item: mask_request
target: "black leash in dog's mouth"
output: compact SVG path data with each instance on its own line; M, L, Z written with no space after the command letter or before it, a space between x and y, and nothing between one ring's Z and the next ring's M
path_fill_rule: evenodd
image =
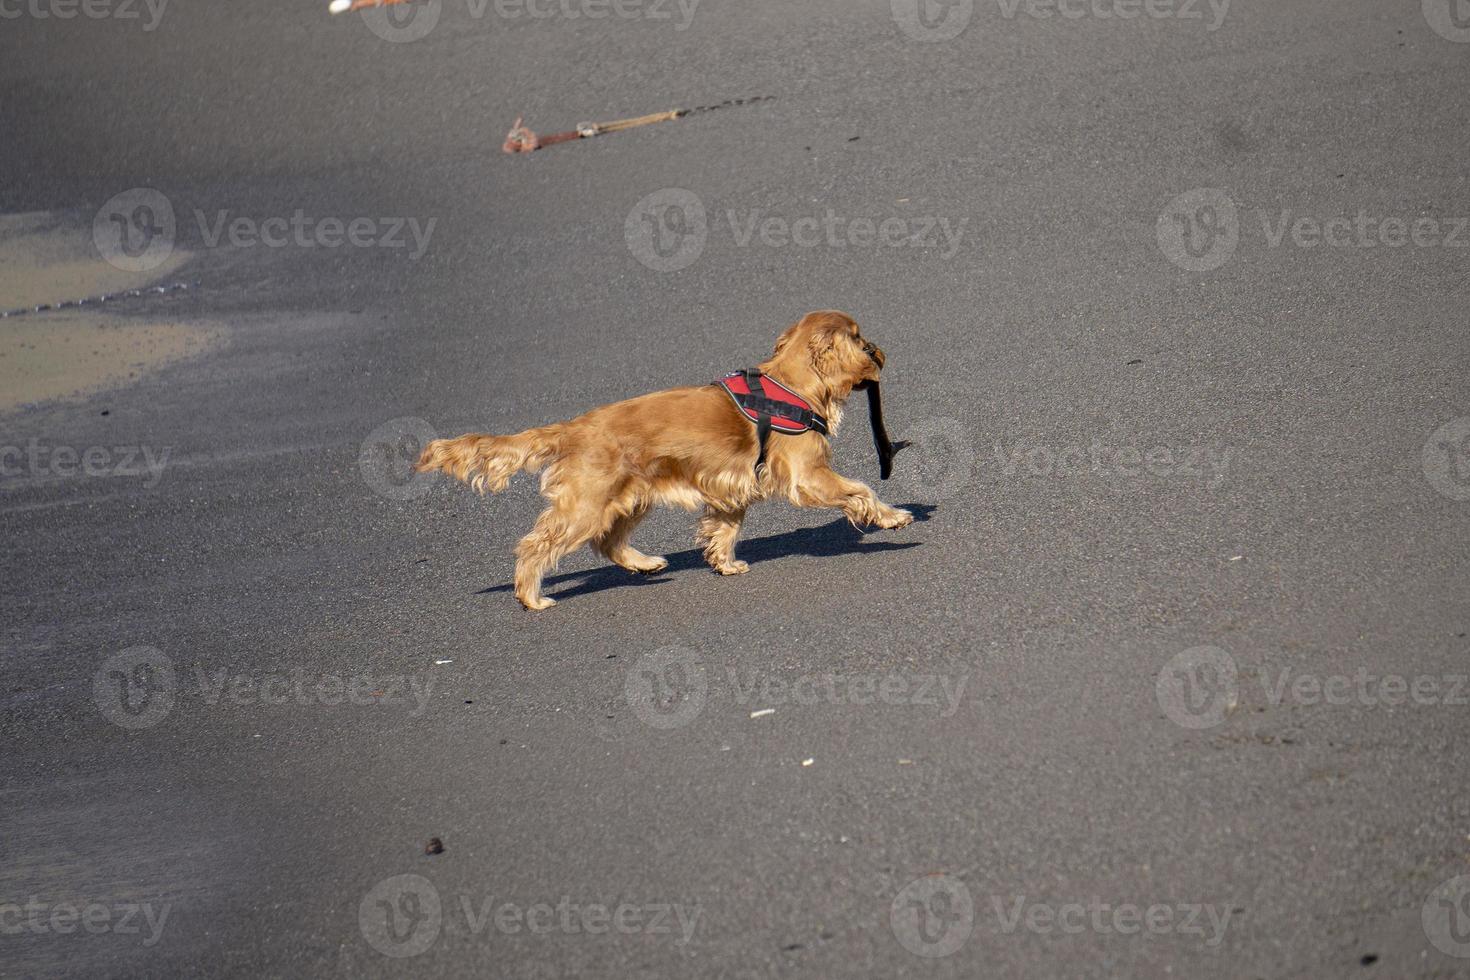
M879 458L881 480L887 480L891 476L893 460L897 453L909 444L907 441L891 442L887 433L883 418L879 380L872 380L861 383L867 392L870 422L875 445Z

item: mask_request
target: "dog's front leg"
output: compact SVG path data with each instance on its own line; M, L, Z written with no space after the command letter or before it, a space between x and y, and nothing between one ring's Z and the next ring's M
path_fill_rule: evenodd
M746 509L722 510L711 506L707 508L699 523L697 540L704 543L704 557L713 569L723 575L736 575L748 571L748 563L734 559L734 546Z
M873 490L861 482L849 480L823 464L806 470L795 483L793 500L798 506L820 508L837 508L842 510L854 526L875 525L888 530L908 526L914 519L912 513L891 506L879 500Z

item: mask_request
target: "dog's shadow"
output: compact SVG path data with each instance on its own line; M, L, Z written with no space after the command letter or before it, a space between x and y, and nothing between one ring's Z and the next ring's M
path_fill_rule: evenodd
M737 557L751 565L791 556L827 557L899 550L917 547L922 543L914 541L869 540L870 534L852 527L844 517L824 525L737 542ZM670 573L708 568L700 549L691 549L667 555L668 568L652 575L640 575L612 565L552 576L543 581L548 590L563 583L580 580L580 584L553 594L552 598L563 599L616 588L639 587L665 582ZM909 504L902 507L914 514L916 523L927 521L935 509L933 505ZM482 595L513 591L513 582L481 589L477 594Z

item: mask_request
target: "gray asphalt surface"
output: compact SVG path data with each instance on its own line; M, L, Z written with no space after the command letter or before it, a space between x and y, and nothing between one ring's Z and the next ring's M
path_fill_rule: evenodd
M114 194L153 187L171 202L196 291L119 306L131 316L224 323L227 347L85 402L34 406L3 418L6 445L167 447L162 477L55 478L33 468L0 481L3 749L0 755L0 974L7 976L1470 976L1470 753L1470 441L1448 422L1470 415L1469 47L1432 28L1436 2L1241 0L1197 17L1042 16L980 0L959 36L939 40L969 9L844 2L631 5L602 20L445 0L428 34L396 43L316 2L175 3L159 16L47 19L16 3L0 24L0 211L52 211L83 230ZM855 532L836 513L757 507L742 532L743 578L710 575L693 549L690 515L659 512L634 541L673 566L645 580L579 551L548 584L556 608L529 615L511 597L512 547L540 509L531 479L483 501L461 485L401 478L411 432L511 432L659 387L702 382L765 357L776 334L807 309L844 308L886 349L889 428L917 442L881 486L859 405L836 441L837 467L924 518L902 532ZM427 248L209 245L195 215L285 219L433 219ZM498 146L518 113L538 130L759 94L777 99L511 159ZM1368 217L1327 244L1280 226Z

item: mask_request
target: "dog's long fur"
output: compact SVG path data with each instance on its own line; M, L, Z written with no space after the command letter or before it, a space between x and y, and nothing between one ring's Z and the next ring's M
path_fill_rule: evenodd
M704 510L698 534L707 561L719 573L733 576L749 569L734 557L734 544L747 506L758 500L782 495L798 507L841 508L853 524L900 528L912 522L913 514L882 503L868 486L842 477L830 468L831 449L827 438L814 430L798 435L770 434L766 464L758 480L754 468L759 446L755 428L719 386L673 388L597 408L577 418L505 436L473 434L430 442L418 462L417 471L443 470L480 491L501 491L515 472L543 470L541 492L551 503L516 549L515 595L527 609L541 610L555 603L541 594L541 579L567 554L587 542L619 566L635 572L655 573L667 567L666 558L644 555L627 542L651 505L664 504ZM856 386L878 380L885 354L863 338L854 319L836 311L811 312L780 335L772 357L758 367L808 400L836 432L844 403Z

